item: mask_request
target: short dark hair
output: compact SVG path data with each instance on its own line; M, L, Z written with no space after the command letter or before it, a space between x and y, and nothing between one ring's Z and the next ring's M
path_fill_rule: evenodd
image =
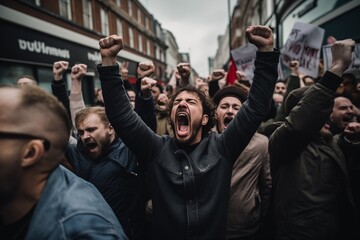
M168 107L168 120L171 124L171 112L174 102L174 101L179 94L184 91L190 92L195 94L199 97L202 104L203 110L203 114L207 114L209 117L208 123L203 127L203 136L205 135L204 134L209 132L214 126L216 121L215 107L212 101L203 91L198 89L191 85L186 85L188 86L180 87L176 88L176 90L174 94L170 97Z

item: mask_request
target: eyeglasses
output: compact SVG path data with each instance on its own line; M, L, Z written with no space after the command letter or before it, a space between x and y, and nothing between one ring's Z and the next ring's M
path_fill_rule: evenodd
M42 137L40 137L28 134L21 133L3 132L0 131L0 139L38 139L43 141L43 143L45 151L48 151L50 148L50 141Z

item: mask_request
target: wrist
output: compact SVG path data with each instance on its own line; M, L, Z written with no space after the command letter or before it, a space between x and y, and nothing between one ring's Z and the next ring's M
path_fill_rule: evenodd
M329 71L335 74L340 77L342 77L344 70L344 68L342 64L338 64L334 63L336 64L332 64L329 69Z
M55 81L59 81L62 80L62 75L54 75L54 79Z
M270 52L274 51L274 49L273 45L267 45L259 47L258 46L258 51L263 52Z
M116 63L116 58L112 57L104 57L106 58L102 58L102 66L109 66L116 65L117 61Z

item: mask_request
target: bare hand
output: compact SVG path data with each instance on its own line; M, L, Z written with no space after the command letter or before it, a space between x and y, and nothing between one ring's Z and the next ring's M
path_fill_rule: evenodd
M352 141L356 142L360 142L360 123L356 122L350 122L346 127L344 130L345 137L349 140Z
M331 46L332 58L332 64L329 70L330 71L337 75L341 77L344 71L350 66L352 58L352 52L354 51L355 45L355 41L351 39L345 39L347 40L337 41Z
M225 77L226 73L224 69L217 69L213 71L211 77L210 81L217 81L223 79Z
M182 79L187 80L185 79L189 79L192 69L191 70L191 65L188 63L179 63L177 66L178 71Z
M141 85L140 88L141 92L144 97L149 97L151 93L151 89L156 85L157 81L151 78L147 77L143 77L141 81Z
M153 63L151 62L140 62L137 69L138 78L150 77L154 74L155 70L155 67Z
M77 64L73 66L71 72L71 78L72 82L71 87L71 93L74 94L78 94L82 92L82 86L81 82L83 77L86 73L87 69L87 65L83 64Z
M100 52L102 59L102 66L108 66L115 65L116 63L116 57L118 53L122 50L124 45L122 37L116 35L112 35L105 38L103 38L99 40Z
M237 70L236 72L236 76L237 80L242 81L243 81L247 80L247 76L246 76L245 72L241 71L242 70Z
M123 62L120 67L120 69L121 79L126 80L128 79L128 68L129 62Z
M83 64L77 64L72 67L71 75L71 79L74 80L81 81L83 77L86 73L87 69L87 65Z
M54 80L58 81L62 79L62 76L63 74L67 69L69 65L69 62L65 61L57 61L53 63L53 72Z
M299 69L299 61L297 60L293 60L290 62L290 66L289 64L291 71L291 75L298 76L299 76L298 67Z
M268 27L259 25L251 25L253 26L249 26L246 30L246 34L249 42L255 45L258 49L258 51L273 51L274 47L274 38L272 30Z

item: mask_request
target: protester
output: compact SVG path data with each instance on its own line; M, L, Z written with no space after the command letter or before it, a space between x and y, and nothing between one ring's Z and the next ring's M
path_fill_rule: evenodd
M112 210L98 191L93 185L77 177L59 164L64 155L63 150L68 143L71 126L65 109L57 99L40 88L32 86L25 86L21 88L2 86L0 90L0 140L2 148L0 155L0 233L1 239L56 239L60 237L66 239L127 239L121 227Z
M174 134L170 124L168 120L168 110L167 108L169 100L167 96L163 93L159 95L159 96L156 103L156 114L157 122L156 133L161 136L164 135L168 135L174 138Z
M349 96L345 95L336 95L334 99L334 104L332 110L328 123L330 132L335 135L336 134L342 133L348 124L354 120L354 106Z
M271 171L273 181L274 197L273 201L274 207L274 221L276 225L276 239L355 239L359 238L358 228L359 224L359 214L358 210L359 202L354 200L353 196L359 196L358 184L360 171L358 158L360 153L360 124L355 122L349 123L342 134L333 136L329 130L328 120L333 108L334 94L342 80L341 76L351 63L351 56L354 44L352 39L334 42L331 49L333 58L331 66L320 81L311 87L300 88L291 92L286 100L285 107L292 110L283 123L270 137L269 144ZM297 99L301 99L297 105Z
M119 138L114 131L107 118L104 108L100 106L85 108L82 98L81 81L86 72L86 66L77 64L72 67L71 77L72 81L72 86L70 97L78 103L69 104L78 106L77 111L71 111L71 114L75 114L74 121L78 136L78 143L70 143L66 149L66 156L68 160L73 167L76 174L86 180L94 184L112 208L123 227L126 234L130 239L144 239L145 235L145 206L146 200L145 169ZM139 98L137 107L143 107L143 113L138 112L140 116L146 116L145 122L153 116L156 122L155 115L147 109L154 109L151 94L151 89L157 81L148 79L144 77L141 83L141 88L139 93L147 94L142 103ZM54 94L63 102L68 102L64 80L60 77L54 77L53 86ZM151 75L154 70L154 66L141 63L142 68L147 68L144 70L137 70L141 76ZM55 62L54 67L61 63ZM61 71L57 72L61 75Z
M256 132L247 146L237 159L233 167L231 181L229 204L227 223L227 239L256 239L261 237L260 229L266 218L269 204L271 189L271 182L270 167L268 149L268 138ZM217 133L223 132L229 125L246 100L248 92L234 86L228 86L221 89L213 96L213 100L216 106L217 119L216 126Z
M185 239L189 238L206 239L224 239L226 232L226 219L228 206L230 182L233 164L250 140L268 111L277 75L277 68L279 57L279 52L274 50L273 46L274 42L273 34L269 27L261 26L249 26L246 31L249 42L255 44L258 48L254 81L247 101L239 111L230 125L220 134L208 133L214 124L215 118L214 108L209 98L201 91L191 86L177 89L169 104L170 118L175 137L159 136L149 129L134 112L130 111L130 107L118 71L116 56L123 47L122 38L115 35L110 36L99 41L102 64L98 66L104 97L106 112L110 121L116 132L136 156L138 160L147 163L151 195L153 203L152 232L154 239Z

